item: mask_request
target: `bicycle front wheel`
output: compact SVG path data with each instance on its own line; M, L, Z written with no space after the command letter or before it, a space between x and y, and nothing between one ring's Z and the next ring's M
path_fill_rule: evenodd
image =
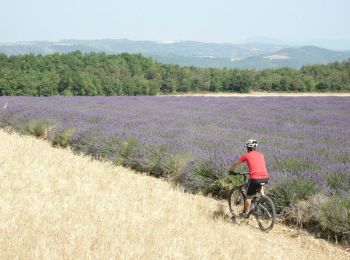
M262 196L258 201L254 210L254 215L256 216L259 226L262 231L268 231L272 229L274 225L275 221L275 209L274 205L272 201L269 197L265 196Z
M238 217L240 212L242 212L244 207L244 196L239 187L238 187L236 188L235 188L230 191L228 201L230 213L231 213L232 217Z

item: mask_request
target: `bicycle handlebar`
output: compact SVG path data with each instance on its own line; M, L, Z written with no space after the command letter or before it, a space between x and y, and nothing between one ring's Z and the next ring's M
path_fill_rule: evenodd
M243 176L244 181L242 182L246 183L247 181L247 177L249 174L249 172L235 172L229 171L229 175L231 175L235 176L239 175Z
M249 172L235 172L229 171L229 174L232 175L241 175L245 176L249 175Z

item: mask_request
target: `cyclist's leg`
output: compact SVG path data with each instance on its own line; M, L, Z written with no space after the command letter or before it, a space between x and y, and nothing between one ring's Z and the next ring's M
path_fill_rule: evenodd
M244 213L248 214L250 210L251 204L251 196L246 196L244 202Z
M264 195L264 186L262 186L261 185L260 190L261 195Z
M251 206L252 196L257 192L257 188L259 188L259 187L254 179L250 179L248 185L245 200L244 207L244 211L247 215L249 213Z
M264 187L268 182L269 178L264 178L266 179L259 179L258 181L260 185L259 190L261 194L261 195L265 195L264 192Z

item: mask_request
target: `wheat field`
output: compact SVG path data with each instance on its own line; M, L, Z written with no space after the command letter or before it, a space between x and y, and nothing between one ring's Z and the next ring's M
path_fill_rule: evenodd
M186 194L179 188L172 187L169 183L105 162L93 160L88 157L75 155L68 149L53 148L45 141L0 130L0 259L299 259L304 257L310 259L350 259L350 254L323 240L316 239L307 233L289 228L279 224L269 233L262 233L253 219L248 223L234 224L228 218L227 203L202 196Z

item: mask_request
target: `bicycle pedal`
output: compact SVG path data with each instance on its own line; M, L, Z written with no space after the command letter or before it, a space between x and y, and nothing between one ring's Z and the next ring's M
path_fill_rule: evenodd
M242 200L236 200L235 203L235 205L240 205L242 202Z

